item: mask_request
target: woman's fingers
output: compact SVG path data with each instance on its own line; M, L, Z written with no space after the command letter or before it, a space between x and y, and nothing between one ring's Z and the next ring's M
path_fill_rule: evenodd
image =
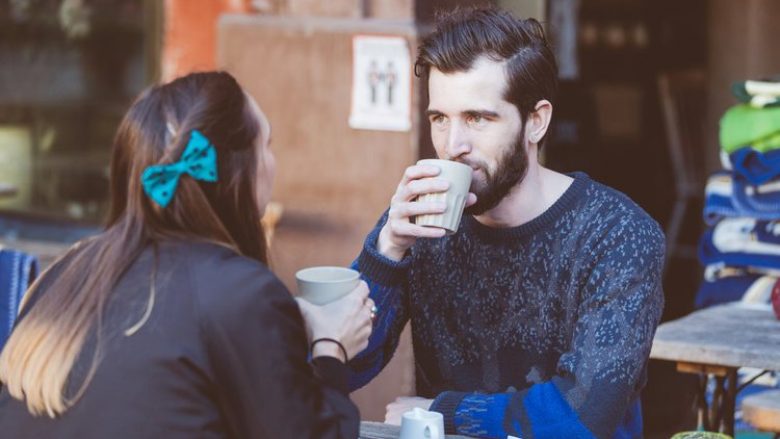
M351 294L354 294L356 300L358 300L361 304L365 302L369 295L369 289L366 282L362 280L360 280L359 284Z
M301 312L304 316L308 315L311 311L310 307L312 306L311 304L304 299L298 297L293 298L295 299Z

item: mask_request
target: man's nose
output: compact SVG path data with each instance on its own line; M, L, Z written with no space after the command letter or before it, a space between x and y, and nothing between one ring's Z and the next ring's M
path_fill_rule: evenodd
M452 123L449 132L445 152L447 156L446 159L454 159L469 153L471 150L471 145L468 133L464 126L458 123Z

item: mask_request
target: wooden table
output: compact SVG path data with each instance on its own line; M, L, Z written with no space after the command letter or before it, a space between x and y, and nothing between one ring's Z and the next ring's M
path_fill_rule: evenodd
M400 429L401 427L382 423L365 421L361 423L360 434L359 439L399 439ZM470 437L458 435L446 435L446 438L451 439L469 439Z
M737 368L750 367L766 370L780 370L780 324L769 306L735 303L701 310L679 319L660 325L655 336L650 357L677 362L678 371L699 374L698 405L699 425L706 430L718 430L733 436L736 396L741 387L737 388ZM709 378L716 380L711 407L704 398Z

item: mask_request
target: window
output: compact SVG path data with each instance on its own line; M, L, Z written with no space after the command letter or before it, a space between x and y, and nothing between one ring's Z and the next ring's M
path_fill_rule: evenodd
M108 207L108 185L110 150L116 128L132 99L155 77L159 67L158 21L161 15L161 2L153 0L0 0L4 4L0 8L0 216L72 220L97 225L104 217Z

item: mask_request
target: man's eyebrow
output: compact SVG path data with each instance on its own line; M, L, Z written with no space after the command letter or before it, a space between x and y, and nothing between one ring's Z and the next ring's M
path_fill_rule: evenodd
M462 115L471 116L478 116L495 119L500 118L500 114L494 111L488 110L466 110L461 113ZM425 111L426 116L430 117L433 116L444 115L441 111L434 109L429 109Z
M478 116L495 119L499 118L501 116L497 112L489 110L465 110L462 114L469 116Z

